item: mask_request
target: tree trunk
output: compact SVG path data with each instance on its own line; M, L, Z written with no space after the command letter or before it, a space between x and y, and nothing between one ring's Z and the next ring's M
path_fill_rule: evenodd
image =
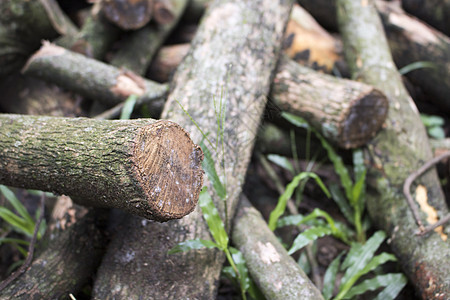
M28 61L22 72L27 75L36 76L40 78L59 85L65 88L79 93L84 96L94 100L98 100L110 106L124 101L131 95L135 95L139 97L141 102L163 97L167 91L168 87L145 79L130 72L124 71L98 61L49 43L44 43L41 49L32 56Z
M289 254L274 234L268 227L261 215L248 201L245 196L241 196L240 203L237 214L234 220L232 237L233 243L242 253L251 276L254 280L267 299L278 299L282 300L289 299L323 299L322 295L299 266Z
M261 0L257 1L218 1L210 6L193 41L190 53L178 68L173 83L173 87L162 117L177 121L190 130L195 141L202 140L200 132L192 122L191 117L205 133L209 133L208 138L214 146L222 134L218 134L218 116L214 112L219 110L223 112L225 120L223 132L223 150L210 148L216 163L216 168L226 184L227 192L227 206L214 194L214 201L223 216L226 210L228 226L235 210L244 179L258 125L263 111L279 52L283 32L292 2L286 1ZM168 255L167 251L180 242L197 238L210 239L210 234L198 208L192 214L178 221L162 224L144 222L135 218L129 218L110 246L99 270L94 292L94 299L120 298L137 299L141 297L159 299L215 299L219 276L224 257L223 253L213 249L208 249ZM225 104L220 109L220 98ZM180 106L188 112L189 117Z
M105 121L86 119L40 117L16 115L0 115L0 122L2 130L0 134L0 182L7 185L31 189L45 190L68 195L79 204L96 207L116 207L146 218L161 221L182 217L191 212L195 207L202 184L203 172L200 167L203 156L200 148L193 144L186 131L173 122L148 119L129 121Z
M371 0L366 6L359 1L339 0L338 5L338 15L343 36L347 60L353 74L366 83L372 84L384 92L390 101L390 108L385 128L369 144L365 150L369 173L367 205L369 213L376 225L387 232L391 246L406 273L412 281L423 299L446 299L450 297L450 265L446 263L450 256L450 243L444 241L446 235L433 232L421 237L415 235L418 229L402 190L403 184L408 175L420 167L423 162L429 160L432 156L425 130L415 106L404 87L391 57L380 19ZM433 168L416 181L426 188L429 204L435 208L441 218L448 212L436 172Z
M45 251L36 259L32 263L28 270L0 292L0 299L69 299L69 293L74 293L79 290L88 283L90 278L99 264L106 248L107 240L107 236L104 231L106 224L105 212L94 210L83 217L74 225L61 234L58 239L53 240Z

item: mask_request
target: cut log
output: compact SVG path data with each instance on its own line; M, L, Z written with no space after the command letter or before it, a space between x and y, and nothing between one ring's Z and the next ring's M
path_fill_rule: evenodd
M188 1L186 0L164 0L166 10L170 9L170 13L172 16L171 20L159 25L149 24L143 28L126 36L122 42L122 46L116 53L111 61L111 64L118 67L127 69L143 76L145 73L152 59L157 51L178 23L184 11ZM155 4L161 5L164 2L156 2Z
M175 45L166 46L160 49L152 61L150 65L147 73L149 78L158 82L165 82L169 80L169 79L188 52L190 48L190 44L179 44Z
M85 21L80 31L75 35L66 35L60 38L56 42L56 44L95 59L102 60L112 43L112 42L116 40L121 30L116 26L108 21L100 9L101 1L97 1L92 7L89 17Z
M0 299L4 300L9 299L65 299L69 298L69 294L79 290L88 283L100 262L105 251L108 240L104 230L107 222L105 216L105 212L95 210L90 212L79 220L76 224L61 234L58 239L53 240L45 251L36 259L33 262L26 272L6 287L0 294Z
M448 36L450 36L450 0L402 0L401 3L403 8L409 13L423 20Z
M152 16L153 8L153 0L102 0L102 10L108 20L124 30L134 30L138 29L142 27L149 22Z
M266 101L280 48L283 31L288 18L292 1L276 1L270 0L248 1L229 0L214 2L209 8L192 43L190 53L179 67L173 81L173 88L162 117L173 120L189 129L195 142L203 139L192 118L214 144L220 140L215 113L221 98L224 104L221 109L225 120L223 132L224 150L210 148L216 161L216 168L226 184L227 194L227 208L214 192L213 199L222 216L227 212L227 229L230 224L244 180L258 126ZM98 272L94 290L94 298L99 299L110 297L133 299L143 295L147 298L162 299L215 299L220 271L225 258L223 252L210 249L168 255L167 251L180 242L197 238L210 239L210 234L198 208L184 219L166 224L149 223L135 218L127 218L124 229L113 239ZM215 191L210 185L209 191Z
M142 78L131 72L124 71L98 61L49 43L44 43L41 49L32 56L28 61L22 72L27 75L36 76L49 82L54 83L91 99L100 101L110 106L124 101L131 95L135 95L139 97L141 102L147 102L150 100L164 97L168 89L167 85L162 85Z
M203 173L201 169L202 153L201 149L193 143L185 130L173 122L148 119L128 121L104 121L80 118L58 118L2 114L0 118L1 129L0 144L0 183L17 187L49 191L70 196L78 204L95 207L115 207L146 218L161 221L183 217L192 211L195 207L202 184Z
M390 108L385 128L369 144L365 151L366 162L368 169L367 181L368 185L367 202L368 211L375 224L389 235L389 242L404 271L411 280L423 299L450 299L450 264L442 263L450 258L450 243L445 241L445 233L432 232L423 237L415 236L418 228L403 193L403 184L408 175L419 168L423 162L432 158L427 135L416 108L403 85L391 56L380 19L372 1L338 0L338 12L347 60L352 73L361 80L377 87L386 94L390 102ZM442 217L448 213L445 200L434 168L415 181L423 187L430 206Z
M282 300L289 299L323 299L320 292L286 250L275 235L268 227L261 215L248 201L245 196L241 196L240 203L236 217L234 219L232 238L233 243L243 254L247 267L252 278L256 283L264 295L266 299L278 299Z
M341 52L342 48L340 40L336 39L323 29L314 19L310 14L297 4L292 9L290 20L287 27L283 44L284 51L290 58L303 65L317 69L323 70L330 74L336 63L343 60Z
M303 67L289 59L284 58L280 60L272 87L271 100L283 110L303 117L322 133L328 139L340 147L348 149L362 146L375 136L385 120L388 112L388 102L385 96L378 90L368 85L353 81L334 77L316 72L309 68Z
M429 99L436 105L450 112L450 99L448 96L450 93L450 38L417 19L410 16L403 11L395 2L380 1L376 0L376 5L382 20L394 61L399 68L420 61L431 62L435 68L421 68L405 74L411 81L418 86L422 87L423 91L430 96ZM322 24L337 30L336 13L335 5L337 0L300 0L299 2Z

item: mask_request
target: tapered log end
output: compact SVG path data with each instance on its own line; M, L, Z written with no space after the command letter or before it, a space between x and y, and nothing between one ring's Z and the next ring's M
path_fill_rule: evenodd
M138 179L145 195L145 205L148 210L146 216L150 219L163 222L168 220L181 218L193 211L197 203L200 191L203 184L203 171L201 165L204 156L201 148L193 143L188 133L181 127L175 123L163 120L142 128L137 136L133 156Z
M385 95L381 92L375 89L371 89L367 94L359 98L352 104L347 117L343 119L343 123L341 126L341 131L338 137L338 145L346 149L356 148L364 145L372 139L381 128L387 116L388 110L388 101Z

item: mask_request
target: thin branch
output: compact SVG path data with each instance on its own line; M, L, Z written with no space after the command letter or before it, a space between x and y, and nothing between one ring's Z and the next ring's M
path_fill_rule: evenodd
M422 235L445 223L450 220L450 214L445 217L440 221L430 226L426 227L421 222L418 209L410 193L410 187L414 180L424 173L428 169L436 164L443 159L450 156L450 151L449 151L428 161L421 167L417 170L408 176L403 186L403 192L406 198L408 204L413 214L414 218L416 222L419 227L419 231L418 235Z
M44 217L45 201L45 193L42 193L40 201L40 210L41 212L39 218L36 223L34 231L33 236L29 245L28 251L28 255L25 261L21 267L2 282L0 284L0 292L5 288L12 282L27 270L31 264L34 255L35 245L37 241L37 237L40 225Z

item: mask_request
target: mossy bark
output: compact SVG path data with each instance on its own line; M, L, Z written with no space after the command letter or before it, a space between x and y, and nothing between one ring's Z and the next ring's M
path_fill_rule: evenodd
M368 183L367 203L369 214L377 226L388 233L390 244L405 272L413 282L423 299L445 299L450 297L450 265L443 263L450 260L450 244L445 239L445 233L440 234L433 232L423 237L416 236L417 226L402 191L403 184L408 175L432 157L427 136L416 107L402 84L401 78L396 69L389 50L380 19L371 0L365 5L359 1L338 0L338 13L341 29L344 39L346 57L352 72L357 78L378 88L385 93L391 103L385 128L369 144L365 150L369 171L367 179ZM437 211L439 216L444 216L448 211L435 169L433 168L415 182L424 186L427 192L428 203Z
M234 220L232 236L233 243L242 253L251 276L267 299L278 299L282 300L287 299L323 299L322 295L299 266L280 243L275 235L268 227L261 215L248 201L245 196L241 196L241 199L237 214Z
M200 167L203 156L199 147L193 144L186 131L173 122L148 119L128 121L104 121L88 119L40 117L2 114L0 118L0 183L17 187L49 191L70 196L79 204L96 207L116 207L144 217L160 221L183 217L194 209L201 189L203 172Z
M105 231L106 223L105 212L98 210L93 210L76 222L76 224L69 228L56 239L51 242L48 247L31 265L24 274L19 277L0 292L0 299L68 299L70 294L74 294L88 283L100 262L105 251L108 240Z
M112 66L49 43L44 43L41 49L30 58L22 71L25 75L35 76L45 80L59 85L69 90L80 93L82 95L91 99L100 101L105 104L111 106L124 101L131 95L135 95L139 97L139 102L147 102L153 99L164 97L168 89L167 85L159 84L143 78L131 72L124 71Z
M209 189L222 216L227 216L227 229L230 224L244 180L260 118L264 109L272 75L278 58L282 36L292 2L267 0L253 1L231 1L212 2L192 43L191 51L179 67L173 80L173 87L162 116L184 125L192 134L193 141L202 141L202 135L192 122L192 118L206 134L213 145L222 144L219 140L223 134L223 147L215 149L208 144L216 163L216 168L226 184L227 192L227 206L215 195L213 187ZM138 219L128 218L124 230L120 231L111 244L100 268L94 290L94 299L118 298L137 299L141 297L159 299L212 299L216 297L219 274L225 258L221 251L208 249L168 255L167 251L180 242L197 238L210 239L209 231L202 217L200 209L196 209L193 213L181 220L164 224L148 223ZM223 131L218 126L216 112L222 111L225 121Z

